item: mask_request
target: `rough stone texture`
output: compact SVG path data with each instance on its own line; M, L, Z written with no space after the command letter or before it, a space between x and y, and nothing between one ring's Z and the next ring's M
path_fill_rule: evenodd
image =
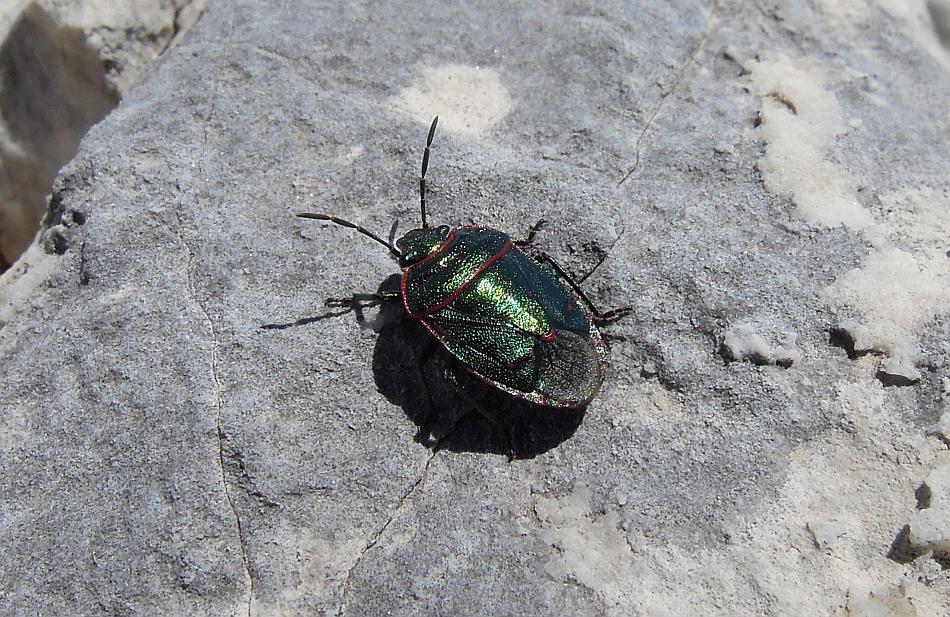
M417 615L651 615L872 614L882 602L892 614L943 615L950 609L946 564L904 545L920 482L948 459L947 444L935 434L948 370L948 116L950 61L924 3L703 1L456 7L434 2L404 6L220 1L85 140L56 183L43 236L0 281L0 546L0 614ZM384 235L396 217L402 231L417 223L416 175L428 118L443 117L430 165L430 221L458 224L472 219L520 235L541 216L550 222L535 243L579 276L607 257L584 287L601 307L632 306L634 315L609 328L612 367L602 393L583 415L527 410L486 393L497 416L520 415L511 432L482 416L443 379L441 356L422 369L437 404L428 424L416 368L426 333L385 311L356 314L323 308L323 299L372 290L396 271L385 250L353 232L293 217L302 209L346 217ZM723 360L723 334L740 323L781 323L795 338L798 356L789 368ZM829 335L849 318L865 325L884 353L851 358ZM919 383L885 388L875 376L884 358L915 359ZM824 548L816 547L807 523L832 520L849 530ZM816 213L815 174L833 184L834 212Z

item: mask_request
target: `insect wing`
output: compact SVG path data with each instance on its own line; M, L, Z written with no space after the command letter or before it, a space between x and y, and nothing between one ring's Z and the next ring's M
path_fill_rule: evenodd
M430 314L441 308L464 287L470 285L487 263L492 262L510 243L509 238L500 231L484 228L462 228L453 232L438 250L406 270L403 275L404 299L407 311L414 315Z
M583 406L590 402L598 391L603 380L607 351L599 332L593 324L588 310L558 278L554 273L538 264L520 251L514 251L505 266L517 269L522 288L541 304L553 334L537 340L534 350L538 371L536 390L552 402L559 402L568 407Z
M522 393L532 392L535 388L538 370L534 355L535 337L505 322L483 320L448 307L429 320L447 349L461 361L482 376L494 382L504 384Z

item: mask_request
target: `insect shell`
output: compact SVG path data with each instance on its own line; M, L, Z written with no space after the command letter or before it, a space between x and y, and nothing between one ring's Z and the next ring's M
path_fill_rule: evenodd
M420 322L464 367L489 385L518 398L551 408L581 408L587 406L598 392L605 375L607 349L595 322L611 321L624 315L630 309L622 309L601 315L589 304L578 285L554 262L542 255L564 280L520 249L508 235L495 229L473 225L454 228L444 225L429 228L425 216L426 194L425 176L431 143L437 123L437 116L430 127L423 158L420 188L422 227L408 231L392 246L368 230L337 217L303 212L297 216L329 221L357 231L386 246L397 259L403 271L399 292L354 296L353 300L400 300L409 315Z

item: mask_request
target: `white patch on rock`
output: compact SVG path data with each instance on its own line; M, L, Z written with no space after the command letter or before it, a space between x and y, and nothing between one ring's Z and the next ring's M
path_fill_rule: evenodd
M845 130L846 124L835 95L824 88L827 76L819 67L803 60L794 60L777 53L763 53L758 60L746 63L752 92L761 98L761 133L766 143L766 153L758 165L767 189L775 195L790 194L801 216L812 224L828 227L843 225L852 229L862 229L874 223L872 216L856 199L856 181L842 168L825 158L833 139Z
M881 224L870 228L872 249L860 267L844 273L826 290L826 295L831 302L854 309L863 316L862 322L845 319L835 330L851 341L854 352L876 351L890 356L879 369L883 378L898 385L907 385L920 379L920 374L914 366L918 358L917 336L920 329L936 317L950 312L950 261L946 253L946 240L950 235L950 193L925 186L901 189L880 196L882 207Z
M910 521L909 526L908 540L913 547L919 551L932 551L939 556L950 557L950 462L932 470L925 480L924 485L929 501L924 508L917 512Z
M907 521L907 499L944 447L901 419L889 405L891 398L877 379L859 376L855 382L848 378L836 384L837 398L830 402L856 430L852 432L830 431L791 451L786 481L771 503L762 503L728 530L728 541L711 547L680 546L674 541L665 544L647 536L649 529L638 529L614 512L592 513L589 490L582 488L572 494L538 499L534 510L540 520L542 540L554 547L554 555L545 567L555 579L576 581L606 599L606 615L844 615L846 603L854 616L871 617L875 608L890 607L893 611L884 615L940 615L950 591L950 578L931 576L928 583L917 582L921 567L935 567L931 560L913 570L882 555ZM832 527L814 530L831 543L833 550L815 550L815 534L806 529L807 521L832 521ZM896 451L914 453L907 457L893 458ZM624 511L638 502L634 493ZM846 526L846 532L831 539L841 530L833 525Z
M277 517L262 531L258 558L268 560L268 593L254 595L252 606L254 615L269 617L292 615L304 599L322 595L326 592L329 584L339 584L334 578L335 573L344 572L350 564L348 560L363 547L361 538L334 545L327 539L321 537L305 525L299 526L284 518Z
M635 580L630 572L631 550L619 528L617 515L613 511L595 516L591 511L589 490L585 487L578 487L573 493L564 496L538 497L534 509L542 525L542 533L544 540L558 548L558 555L546 564L547 572L556 579L570 578L599 594L609 607L609 614L623 614L623 610L618 610L624 603L624 598L629 595L629 585Z
M434 116L440 116L440 128L469 135L479 135L491 129L507 116L513 107L511 97L498 72L491 69L454 64L447 64L437 67L423 69L415 85L405 88L392 101L393 106L399 111L408 115L422 123L428 124Z
M912 254L894 247L883 245L871 251L861 266L844 273L827 290L828 297L838 303L858 310L864 317L864 323L873 335L874 347L895 358L905 358L912 364L918 353L916 339L918 329L938 315L950 311L950 259L919 259Z
M835 521L810 521L806 525L814 540L816 546L820 548L825 548L831 545L835 540L843 535L847 532L847 525L841 522Z
M726 331L723 337L722 350L723 355L729 360L736 361L747 361L760 365L777 365L785 367L791 366L793 362L799 358L799 354L796 348L797 333L780 328L745 322L734 325Z
M600 408L613 427L641 425L645 422L666 426L690 421L681 395L665 387L656 379L643 379L630 384L609 384L597 399Z

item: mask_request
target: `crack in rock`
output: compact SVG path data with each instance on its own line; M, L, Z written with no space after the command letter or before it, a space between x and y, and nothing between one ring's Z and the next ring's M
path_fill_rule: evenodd
M391 515L372 538L364 547L348 570L341 590L341 600L336 615L342 617L345 613L348 591L351 585L353 574L363 561L369 552L375 548L387 530L424 484L429 472L431 465L439 451L437 444L426 461L421 474L400 500L394 509Z
M599 262L576 283L581 284L592 277L599 268L607 259L625 232L625 228L621 228L620 232L615 237Z
M651 128L668 99L673 95L682 83L687 72L707 43L712 33L716 16L722 0L716 0L711 9L705 25L704 33L700 38L694 49L680 69L672 85L664 92L637 139L635 146L635 163L618 183L618 187L625 183L639 168L641 160L641 143Z
M254 583L250 568L241 518L231 494L226 472L225 437L221 420L222 406L221 384L218 374L218 340L213 321L210 314L195 292L193 267L194 251L184 237L184 223L179 210L176 214L178 221L178 236L188 255L186 266L186 289L189 296L204 317L211 335L211 353L210 357L211 373L214 389L214 399L217 451L221 481L225 496L234 519L244 572L248 587L246 615L250 617L254 593Z
M83 232L83 236L80 243L79 251L78 282L79 286L84 286L89 284L90 278L87 268L86 257L86 241L85 232Z

